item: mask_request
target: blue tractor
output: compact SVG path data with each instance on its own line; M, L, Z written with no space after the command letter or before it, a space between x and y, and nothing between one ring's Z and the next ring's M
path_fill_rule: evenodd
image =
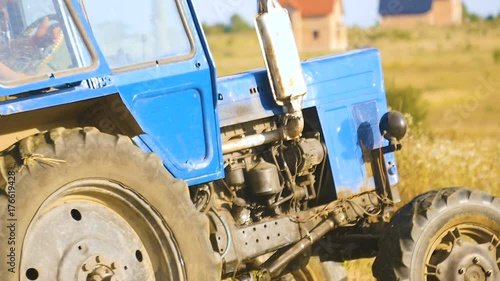
M261 0L256 24L267 68L219 78L192 0L107 0L1 0L0 13L0 275L2 280L70 280L85 281L186 280L190 281L239 280L347 280L340 261L377 256L373 273L378 280L499 280L500 199L466 188L443 189L424 194L396 212L395 203L399 202L397 165L393 154L402 148L399 141L406 133L406 122L400 113L388 111L379 52L372 48L300 62L286 12L275 0Z

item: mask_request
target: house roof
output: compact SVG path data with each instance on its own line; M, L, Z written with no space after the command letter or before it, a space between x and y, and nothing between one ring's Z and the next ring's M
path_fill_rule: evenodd
M392 15L410 15L428 13L431 9L433 0L421 0L417 1L413 0L397 0L398 2L396 4L395 0L380 0L379 8L379 12L381 16ZM433 1L439 1L435 0Z
M288 6L300 11L301 11L302 15L306 17L311 16L325 16L332 13L334 9L336 1L342 1L340 0L279 0L279 3L284 7Z

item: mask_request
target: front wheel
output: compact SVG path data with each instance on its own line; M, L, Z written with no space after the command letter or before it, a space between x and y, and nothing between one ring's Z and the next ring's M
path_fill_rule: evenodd
M379 242L379 252L373 266L373 273L377 280L426 281L493 281L500 280L500 239L500 198L496 198L481 192L463 188L454 188L428 192L419 196L398 211L392 219L390 224Z
M0 241L6 245L0 245L0 274L5 281L32 280L42 281L63 280L94 281L145 280L202 280L209 281L218 280L220 259L212 250L209 240L208 219L196 210L190 201L186 184L170 175L157 155L144 153L126 137L103 134L93 128L64 130L60 129L26 138L0 154Z

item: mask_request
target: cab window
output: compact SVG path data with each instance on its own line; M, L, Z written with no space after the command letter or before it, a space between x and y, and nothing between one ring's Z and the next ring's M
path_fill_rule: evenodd
M109 65L113 69L136 65L147 62L152 62L173 57L190 54L192 47L182 19L176 0L144 0L139 2L134 0L108 0L104 1L96 0L84 0L85 10L95 37Z
M92 62L88 51L83 43L82 37L78 32L63 0L0 0L0 82L7 83L14 83L30 76L46 75L47 76L56 75L61 72L89 66Z

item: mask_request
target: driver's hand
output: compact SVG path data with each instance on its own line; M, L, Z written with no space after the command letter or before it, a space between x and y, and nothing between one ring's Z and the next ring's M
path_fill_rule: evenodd
M62 33L60 27L58 26L51 27L50 25L50 21L49 17L45 17L35 33L32 38L32 40L37 46L41 47L45 45L47 45L56 44L60 39L62 35Z
M37 30L34 36L41 38L46 35L47 31L48 31L49 23L49 18L47 17L45 17L40 25Z

